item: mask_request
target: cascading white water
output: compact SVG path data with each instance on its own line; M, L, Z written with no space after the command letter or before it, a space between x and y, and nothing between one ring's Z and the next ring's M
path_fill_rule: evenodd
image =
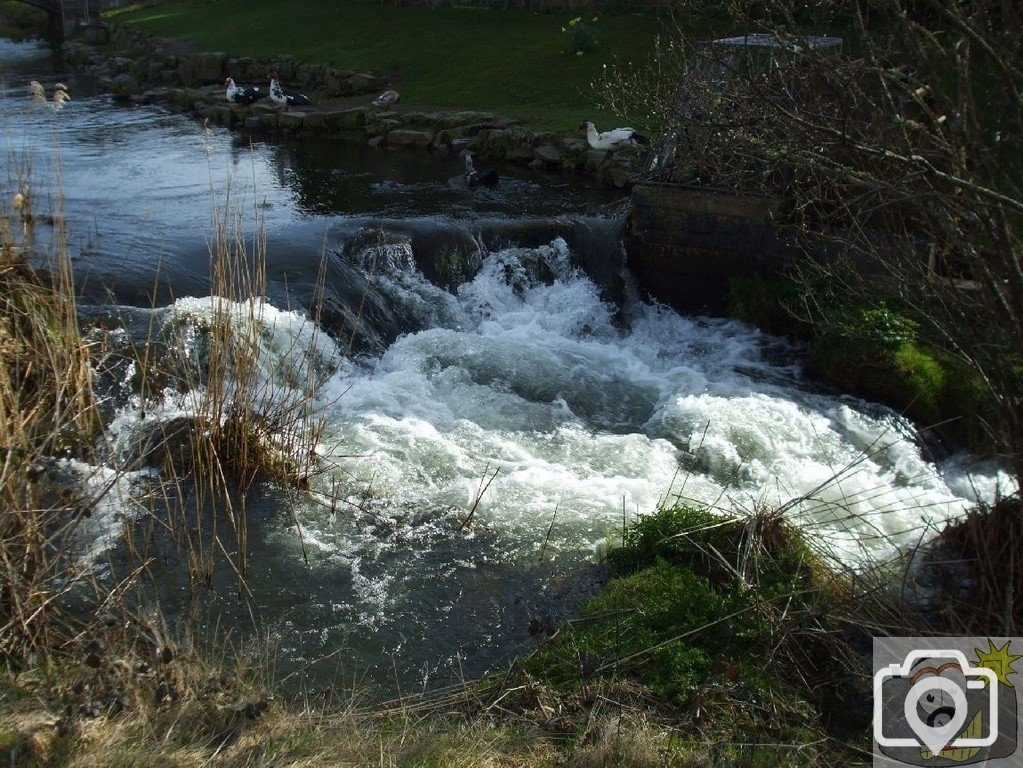
M632 306L628 330L613 323L614 309L601 301L597 287L572 265L565 243L533 250L513 249L490 255L478 275L452 296L407 273L384 277L385 291L406 292L410 300L443 307L448 323L400 338L380 359L332 381L331 392L336 398L331 435L337 461L354 484L382 492L393 506L467 510L486 471L501 470L479 507L479 518L503 532L508 553L536 551L555 504L559 505L559 546L597 546L621 521L623 503L630 516L649 512L674 491L686 499L747 509L760 505L777 506L805 495L792 514L828 533L833 546L857 557L906 541L923 519L942 520L959 513L974 499L923 458L912 426L889 411L850 399L815 394L800 385L798 370L764 356L778 342L734 321L684 317L649 303ZM554 272L553 282L536 279L537 264ZM329 528L322 528L319 541L330 540Z
M731 320L683 317L666 308L638 302L624 308L624 328L593 282L572 265L568 247L561 240L537 249L510 249L488 255L476 277L451 293L432 285L416 271L410 254L366 252L356 257L375 260L374 292L423 316L427 329L399 337L381 357L351 361L302 314L265 307L259 335L270 359L296 354L332 370L316 395L328 419L318 454L329 470L313 478L316 501L298 502L294 522L283 513L264 525L255 593L277 593L266 612L281 620L301 656L372 633L378 648L437 661L461 646L470 655L500 644L500 632L516 633L523 614L542 611L547 597L536 590L571 591L557 580L588 559L629 520L652 511L665 500L680 499L736 509L776 506L805 495L788 513L848 562L879 554L919 538L929 525L952 517L1008 479L994 471L969 475L951 463L940 468L924 459L912 425L886 409L849 398L818 394L803 384L784 343ZM167 322L200 322L215 304L209 299L188 299L166 312ZM542 548L549 564L529 587L509 574L536 571ZM134 405L114 421L122 440L135 416ZM333 514L323 502L338 484L343 501ZM484 484L493 477L474 513L473 525L461 528ZM306 556L311 564L301 575L286 572ZM411 639L438 633L446 639L436 645ZM170 416L180 415L180 400L163 404ZM161 418L150 405L146 419Z
M808 496L788 512L849 562L910 542L971 503L1012 489L996 470L966 472L952 460L937 467L924 457L912 426L889 411L851 398L821 395L803 381L785 344L736 322L687 317L633 300L620 307L604 304L597 286L574 266L564 243L485 254L481 270L452 294L419 275L405 234L418 233L428 258L454 242L462 275L478 264L465 253L488 219L492 235L480 243L540 242L534 220L603 213L614 200L597 192L515 179L484 199L463 186L459 168L443 156L376 153L318 143L238 143L219 129L208 137L188 118L146 108L120 110L70 78L75 102L59 117L23 102L25 81L68 79L40 48L0 43L7 96L14 137L55 137L64 158L65 213L76 248L78 273L98 304L112 291L117 301L148 307L153 286L175 296L208 291L208 244L194 226L212 175L257 179L252 195L269 232L267 288L280 308L311 296L325 229L352 248L326 271L331 312L346 324L336 344L302 314L265 306L257 323L264 375L277 380L282 397L310 363L324 379L317 396L327 420L311 499L289 499L263 486L249 502L250 605L238 607L236 584L199 596L232 627L249 627L250 608L277 627L283 659L304 662L345 647L344 668L377 666L382 678L415 665L435 670L461 653L466 675L481 671L529 643L528 620L579 602L594 585L584 566L624 523L675 497L743 509ZM145 442L156 426L195 414L204 392L172 389L144 403L129 384L110 398L120 406L107 431L113 459L130 458L127 474L66 461L61 466L94 509L81 528L84 558L116 551L122 519L147 509L135 500L159 485L158 471L145 465ZM155 327L203 328L218 305L208 297L184 299L156 312ZM363 283L375 293L361 321L361 357L352 360L349 341ZM125 336L143 342L151 321L148 310L124 308ZM351 235L359 230L393 235L384 247L364 247ZM201 358L202 332L180 334L186 352ZM482 487L493 476L469 526L462 527ZM172 566L155 581L173 591ZM344 495L332 513L329 500L336 484Z

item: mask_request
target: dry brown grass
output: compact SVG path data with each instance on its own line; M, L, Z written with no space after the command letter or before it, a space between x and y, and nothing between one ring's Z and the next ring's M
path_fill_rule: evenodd
M1023 503L1018 495L1000 500L993 505L978 507L961 520L951 523L942 530L937 547L929 555L929 567L935 570L938 580L937 618L949 633L961 634L982 633L1009 636L1018 635L1023 625Z
M29 266L23 254L33 235L33 217L28 196L19 193L0 210L0 458L0 614L0 652L20 654L45 649L54 643L56 604L63 592L55 585L67 563L61 556L63 545L83 515L88 513L90 500L77 497L70 489L55 487L47 477L56 457L86 454L99 422L93 395L90 348L79 332L75 303L65 299L73 293L73 278L65 250L59 247L45 276ZM63 239L58 217L55 241Z

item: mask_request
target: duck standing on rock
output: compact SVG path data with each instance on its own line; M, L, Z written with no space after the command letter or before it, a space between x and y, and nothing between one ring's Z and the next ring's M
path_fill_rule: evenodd
M586 131L588 144L594 149L605 150L613 149L626 144L633 145L649 145L649 140L631 128L616 128L599 134L592 122L584 122L579 127L579 131Z
M499 182L499 176L495 169L483 169L477 170L474 165L474 154L468 151L463 151L465 162L464 179L469 187L481 186L492 187L498 186Z
M247 106L267 96L259 87L239 87L231 77L227 77L225 82L226 90L226 99L231 105L238 106Z
M312 106L313 102L306 97L298 92L284 89L280 84L277 71L269 72L270 80L270 99L277 105L282 107L299 106Z

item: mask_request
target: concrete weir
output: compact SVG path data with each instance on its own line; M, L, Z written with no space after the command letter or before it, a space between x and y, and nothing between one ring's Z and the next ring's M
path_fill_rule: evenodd
M796 249L781 238L775 223L783 208L785 201L776 197L737 194L718 190L663 183L640 183L633 186L626 237L627 262L640 286L656 298L683 312L721 314L727 307L731 278L776 272L795 256Z

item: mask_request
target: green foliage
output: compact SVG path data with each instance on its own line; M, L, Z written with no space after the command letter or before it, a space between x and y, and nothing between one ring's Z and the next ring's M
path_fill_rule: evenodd
M789 611L815 610L816 590L812 590L814 560L797 534L779 518L763 515L744 522L680 505L640 519L628 529L622 546L608 553L613 576L604 591L586 606L582 619L563 632L529 662L533 671L559 686L574 683L599 669L615 667L614 660L641 655L637 677L657 696L676 705L685 703L700 687L712 681L713 660L726 659L743 669L743 680L755 690L774 690L785 683L779 669L766 669L761 660L776 641L766 619L771 601L784 601ZM756 537L756 568L744 579L735 578L736 569L752 537Z
M945 369L937 357L918 346L916 339L918 327L916 323L880 304L876 307L844 308L836 311L814 340L812 353L815 370L824 378L848 390L884 401L929 424L943 420L942 398L947 377Z
M686 713L676 720L684 742L690 732L701 743L711 743L708 762L748 768L845 764L849 756L833 745L819 747L825 718L837 714L854 739L861 738L867 722L848 703L861 693L851 690L836 658L837 629L827 617L827 609L839 600L797 531L777 515L760 514L741 520L679 505L640 519L626 530L622 546L609 553L612 576L605 589L586 606L581 617L564 627L523 664L533 683L553 688L560 701L587 700L608 690L608 702L637 682L665 708ZM773 744L802 744L805 748L778 750Z
M942 424L945 431L975 448L985 445L984 423L996 411L992 397L975 371L966 364L925 344L922 340L922 324L883 302L868 305L840 288L840 283L783 274L766 278L758 275L733 280L729 313L766 331L805 339L811 343L810 367L815 375L842 390L886 403L926 425Z
M919 326L916 322L892 311L883 302L876 307L866 306L839 307L830 313L824 326L818 334L818 340L823 344L840 343L850 350L893 354L904 346L915 342Z

